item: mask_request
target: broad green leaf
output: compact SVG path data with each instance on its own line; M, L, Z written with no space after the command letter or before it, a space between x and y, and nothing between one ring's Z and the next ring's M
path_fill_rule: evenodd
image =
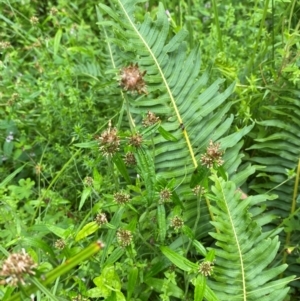
M6 186L16 175L22 171L22 170L26 165L25 163L24 165L20 167L13 172L3 180L0 184L0 188L2 188Z
M74 227L65 229L54 225L46 224L45 226L53 233L57 236L63 239L67 239L71 234L73 230L73 228Z
M179 140L167 131L161 126L158 128L159 133L167 140L170 141L177 141Z
M60 45L60 43L62 35L62 30L63 29L59 28L55 35L54 40L54 56L56 56L58 52Z
M160 248L163 254L176 266L184 271L189 272L195 270L197 270L198 266L197 264L193 263L186 258L167 247L163 246L160 247Z
M159 230L159 238L160 242L163 242L165 240L167 229L166 218L166 214L164 204L158 204L157 209L157 219Z
M92 189L91 187L84 187L84 190L82 191L81 198L79 205L79 206L78 210L80 211L84 205L87 198L91 195Z
M193 282L193 283L195 286L194 297L194 301L202 301L203 299L206 288L206 277L201 274L199 274Z
M136 267L131 267L129 273L128 277L127 290L127 301L129 301L130 300L133 293L137 285L138 275L138 268Z
M99 225L94 221L92 221L84 226L77 234L75 238L75 241L79 241L94 233L99 229Z
M128 184L131 184L131 182L126 165L125 165L124 161L119 154L115 154L113 157L113 161L117 167L119 171L124 178Z

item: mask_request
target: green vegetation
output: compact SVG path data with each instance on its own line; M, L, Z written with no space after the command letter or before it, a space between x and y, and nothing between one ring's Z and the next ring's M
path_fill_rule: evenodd
M58 300L87 300L128 301L158 300L259 301L300 300L299 191L300 161L300 71L299 4L296 0L288 1L193 1L164 2L129 0L93 1L5 1L0 3L0 175L0 255L0 300L8 300Z

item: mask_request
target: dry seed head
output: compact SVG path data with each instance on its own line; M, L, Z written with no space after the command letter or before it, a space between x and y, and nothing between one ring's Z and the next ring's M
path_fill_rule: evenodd
M220 150L220 143L216 143L214 144L211 139L207 148L206 153L201 156L201 164L207 167L207 168L211 168L216 164L217 166L221 166L224 162L222 159L222 156L224 152Z
M111 128L111 124L109 124L109 126L107 130L106 130L98 137L96 139L98 142L100 147L99 148L105 157L112 156L119 150L120 140L119 136L117 134L117 129L115 128Z
M139 93L139 94L143 94L141 93L147 94L146 85L143 77L146 73L146 71L141 72L139 69L138 64L132 65L134 64L130 64L129 66L122 69L120 73L120 85L125 91L129 91L133 92L135 91Z
M175 217L171 219L171 225L176 231L182 228L184 224L184 222L182 218L178 216L173 216Z
M86 178L85 176L84 183L86 186L92 186L94 181L92 177L88 176Z
M144 127L148 127L156 123L160 120L159 117L158 117L153 113L149 111L148 110L147 116L143 119L142 123Z
M141 136L138 132L137 134L133 134L129 139L129 145L133 146L137 148L141 146L143 141L143 139L142 134Z
M128 152L128 154L127 152L124 158L125 164L130 166L135 165L136 165L136 160L134 154L132 152Z
M172 196L172 192L167 188L165 188L161 190L159 194L160 196L160 201L163 203L170 200L171 196Z
M114 194L114 198L115 202L119 204L119 205L123 205L129 202L130 200L130 195L122 191L121 192L117 192Z
M105 224L108 223L107 218L105 213L98 213L95 219L96 223L100 226Z
M215 262L205 261L200 264L198 269L199 273L200 273L207 277L208 276L210 276L213 271L213 267L214 263Z
M30 23L33 25L34 25L38 24L39 20L36 16L32 16L30 19Z
M119 229L117 232L117 240L119 244L123 247L129 246L131 244L132 240L132 235L131 231L122 229Z
M0 276L2 276L6 277L6 283L7 283L12 286L16 286L19 282L20 284L24 285L26 284L24 278L25 275L35 275L35 271L34 270L37 266L37 265L30 256L26 253L24 249L21 251L23 252L10 254L8 258L4 261L2 265L2 269L0 271Z
M193 189L193 192L196 196L203 195L208 192L206 190L206 189L200 185L196 185Z
M63 239L59 239L54 243L54 247L57 249L61 250L65 248L66 244L64 240Z

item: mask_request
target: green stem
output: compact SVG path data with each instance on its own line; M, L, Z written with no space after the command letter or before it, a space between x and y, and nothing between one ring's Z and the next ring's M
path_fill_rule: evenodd
M263 28L265 25L265 20L267 15L269 3L269 0L266 0L265 3L263 14L260 24L260 27L256 38L256 42L252 52L253 54L251 57L250 62L249 60L248 70L252 70L253 63L256 56L256 53L258 46L261 42L261 36Z
M214 14L215 23L217 31L218 39L219 49L222 53L223 49L222 35L219 22L218 11L217 4L217 0L214 0L212 1Z

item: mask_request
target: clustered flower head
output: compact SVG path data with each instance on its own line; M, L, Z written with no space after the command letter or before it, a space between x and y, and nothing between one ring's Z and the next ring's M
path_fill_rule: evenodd
M116 192L114 195L114 201L120 205L122 205L128 203L130 200L130 195L123 191L119 192Z
M123 247L129 246L131 244L132 240L132 235L131 231L122 229L119 229L117 232L117 240L119 244Z
M217 166L221 166L224 162L222 159L223 151L220 150L220 143L213 143L211 139L207 148L206 153L201 156L201 164L209 168L211 168L216 164Z
M92 177L88 176L86 178L85 176L84 183L84 184L88 186L92 186L94 181Z
M117 130L116 128L112 128L110 122L109 125L108 129L103 132L100 136L96 138L100 146L100 150L103 154L103 155L107 157L113 155L119 150L120 140L119 136L117 134Z
M138 148L142 145L143 139L142 135L138 133L131 135L129 139L129 145L133 146L137 148Z
M0 49L6 49L10 47L11 47L11 46L10 42L4 41L0 41Z
M30 19L30 23L33 25L34 25L38 24L39 20L36 16L32 16Z
M95 219L96 223L100 226L104 224L108 223L107 218L105 213L98 213Z
M143 77L146 73L146 71L141 72L139 69L138 64L132 65L134 64L130 64L129 66L122 69L120 73L121 78L120 79L120 85L125 91L129 91L133 92L135 91L139 93L139 94L143 94L141 93L147 94L146 85Z
M149 111L148 112L146 116L143 120L142 123L144 127L148 127L156 123L160 120L159 117L158 117L153 113Z
M207 277L208 276L210 276L213 271L213 268L214 262L209 261L205 261L200 264L198 269L199 273L200 273Z
M182 218L178 216L173 216L175 217L171 219L171 226L176 230L178 230L182 228L184 224L184 222Z
M30 256L26 253L24 249L23 248L22 252L10 254L8 258L3 262L2 267L0 271L0 276L2 276L6 277L6 283L7 283L12 286L16 286L19 283L23 285L25 285L26 284L24 278L25 275L35 275L35 271L34 270L37 266L37 265Z
M208 192L206 190L206 189L200 185L196 185L193 189L193 192L196 196L203 195Z
M131 152L127 152L124 159L125 163L125 164L129 166L136 165L136 160L134 154Z
M54 247L57 249L61 250L65 248L66 244L64 240L63 239L59 239L54 243Z
M161 190L159 194L160 196L160 201L163 202L169 201L172 195L172 192L167 188L165 188Z

